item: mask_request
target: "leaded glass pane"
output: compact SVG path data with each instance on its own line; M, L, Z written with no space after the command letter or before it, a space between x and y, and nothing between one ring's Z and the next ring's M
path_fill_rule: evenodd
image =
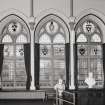
M13 88L14 86L15 70L14 72L15 66L13 62L13 60L4 60L3 65L2 79L2 87L5 89L6 88L10 89L8 88Z
M55 84L60 77L62 74L63 76L61 77L63 77L65 81L65 74L66 76L65 70L66 66L65 68L65 44L64 46L65 42L65 31L63 27L63 26L60 25L62 24L52 19L47 21L46 22L46 23L42 25L40 26L42 26L39 32L39 36L40 50L40 80L39 84L40 82L40 87L43 88L53 88ZM43 60L43 64L42 62ZM48 63L49 62L51 63Z
M64 70L65 66L65 61L63 60L54 60L54 68L63 68Z
M90 50L90 52L91 56L100 57L101 59L102 55L102 49L101 45L91 45Z
M47 34L44 34L40 37L39 42L40 43L44 44L51 43L51 39L50 38Z
M78 51L77 53L79 58L81 55L82 57L86 57L88 53L88 45L84 45L80 44L81 45L78 45L77 49Z
M43 45L45 44L42 45L41 43L40 48L40 56L43 57L51 57L51 53L52 53L51 49L51 45Z
M14 49L13 45L4 45L4 57L9 57L14 56Z
M88 59L87 58L83 59L85 58L79 58L78 61L78 84L79 88L84 87L84 88L88 86L86 84L85 81L86 76L87 78L88 72L88 62L87 64Z
M104 80L103 68L103 64L102 61L103 63L102 56L102 49L101 45L97 44L92 44L94 45L89 44L87 45L79 45L77 46L78 52L78 87L81 88L87 88L88 86L85 81L86 81L86 77L87 79L89 75L89 72L92 72L93 76L94 79L96 83L95 84L93 87L94 88L103 88ZM83 50L80 50L81 49Z
M64 57L65 53L65 45L59 44L61 45L53 45L54 51L54 56L57 56Z
M87 21L83 23L83 31L87 34L92 34L95 30L95 26L91 21Z
M16 43L27 43L27 39L26 36L22 35L19 35L16 40Z
M53 84L55 85L58 81L59 78L62 78L65 83L66 78L66 74L65 69L57 68L58 69L54 69L54 80Z
M77 41L77 55L78 77L78 87L81 88L103 88L104 80L103 66L102 51L101 42L102 40L100 34L101 36L101 32L97 24L98 23L95 23L91 20L84 20L83 18L83 21L79 23L76 31L77 35L76 43ZM84 34L81 34L82 33ZM88 80L90 81L87 81ZM95 83L92 83L93 82Z
M50 77L52 76L51 73L51 61L49 60L41 60L40 63L40 86L46 86L44 87L49 86L50 86Z
M16 45L16 57L24 57L24 50L23 45Z
M84 34L80 34L77 38L77 42L87 42L87 39L85 35Z
M24 89L25 91L26 87L26 82L27 78L25 65L24 56L24 46L23 44L28 42L27 37L28 34L25 27L23 27L24 23L23 25L19 22L17 20L13 20L11 21L6 25L4 31L5 29L5 34L3 36L2 43L4 44L4 48L3 52L4 56L3 63L3 68L1 78L1 83L2 89ZM23 34L24 32L24 36Z
M19 34L21 32L22 28L22 26L19 22L13 21L14 22L10 22L10 24L8 26L8 30L10 34L15 35Z
M22 89L23 87L25 89L26 88L26 84L27 78L25 67L24 60L23 61L18 59L17 61L16 59L16 68L15 77L16 85L15 83L16 88L20 88L19 87Z
M103 88L104 82L103 67L102 69L103 64L102 66L102 60L100 59L91 59L90 63L91 61L90 67L93 73L93 78L95 79L96 83L94 87L95 88Z
M15 76L15 80L16 84L15 82L15 87L18 88L25 89L26 87L27 76L26 71L25 64L25 60L23 59L24 57L24 50L23 45L16 45L16 59L17 57L16 62L16 69Z
M54 38L53 43L65 43L65 39L64 38L61 34L57 34Z
M9 36L11 35L5 35L2 40L2 43L9 43L13 42L11 37Z
M101 42L101 39L99 35L98 34L94 34L91 39L91 42Z
M40 68L51 68L51 61L49 60L41 60L40 63Z

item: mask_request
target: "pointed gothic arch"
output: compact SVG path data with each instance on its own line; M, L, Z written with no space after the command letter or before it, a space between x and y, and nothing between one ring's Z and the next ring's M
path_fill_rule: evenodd
M69 23L68 19L63 20L64 18L64 16L60 17L58 13L53 10L48 11L50 12L47 11L43 13L46 13L42 15L37 18L36 19L37 24L35 30L35 49L35 56L37 56L38 53L36 48L39 46L39 60L36 58L34 58L38 60L34 61L40 63L34 66L36 67L35 71L36 77L35 76L36 83L35 81L36 87L40 88L38 87L40 86L42 88L53 88L58 79L58 78L62 77L62 79L64 79L68 87L69 83L69 68L65 66L70 64L69 63L68 60L66 63L66 56L70 56L68 55L67 55L69 51L70 35ZM46 44L47 43L39 43L39 38L46 34L50 37L51 42ZM57 40L53 38L58 38L60 43L55 43L56 41ZM59 39L57 36L57 35L60 36ZM40 65L39 66L39 67L36 66ZM68 49L68 51L66 50ZM39 74L39 78L38 76ZM39 84L38 82L39 80ZM68 45L68 48L67 47Z
M104 59L103 57L104 55L103 45L105 37L105 23L104 25L105 20L103 19L105 16L98 12L92 9L90 9L81 13L77 18L75 28L76 36L76 49L75 49L77 53L76 55L77 75L77 88L88 88L89 84L86 83L86 77L87 79L89 75L89 71L93 73L93 78L94 78L96 83L94 85L92 88L94 88L99 89L99 88L103 89L104 87L104 61L103 63ZM82 41L82 39L78 42L79 39L78 39L81 34L84 36L87 41ZM82 79L80 78L83 77ZM86 57L87 55L87 59ZM96 60L95 58L96 56ZM98 57L99 56L101 57Z
M30 57L29 55L30 51L30 47L27 46L30 46L30 31L26 20L28 19L21 13L15 10L11 9L10 11L6 12L5 12L1 15L0 16L0 45L3 45L4 47L3 51L3 56L4 56L2 60L3 60L1 72L0 77L1 75L1 85L2 89L11 89L15 90L16 89L23 90L23 89L25 90L30 88ZM26 40L22 39L24 37L20 37L22 34L25 38L26 36ZM9 38L10 39L11 36L12 42L10 40L9 42L5 40L9 40L7 38ZM6 74L9 76L4 76ZM10 37L7 37L8 34ZM19 40L18 41L18 42L15 41Z

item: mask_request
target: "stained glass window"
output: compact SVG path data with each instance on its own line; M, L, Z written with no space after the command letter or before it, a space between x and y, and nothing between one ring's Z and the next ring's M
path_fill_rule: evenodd
M98 34L94 34L91 38L91 42L101 42L101 39L99 35Z
M61 34L57 34L54 38L53 43L65 43L65 39L64 38Z
M27 37L24 35L19 35L16 40L16 43L27 43Z
M46 25L46 30L48 33L52 35L58 32L59 25L58 27L58 24L54 21L53 20L49 21Z
M85 18L81 20L81 22L77 24L76 29L76 35L77 51L77 67L78 73L77 78L78 84L78 88L103 88L104 82L103 64L102 53L102 35L99 27L98 24L93 21L87 17L87 19L85 16ZM87 80L87 79L91 81L96 81L92 84L90 84ZM91 76L89 75L92 74ZM98 29L98 33L97 31Z
M14 56L14 50L13 52L14 48L12 45L5 45L4 48L4 57L10 57Z
M65 32L62 26L59 22L54 20L55 19L51 19L46 22L44 22L46 23L40 26L42 26L39 33L38 32L39 36L40 50L40 73L39 80L40 78L39 85L40 83L40 88L53 88L53 87L57 82L57 81L60 77L61 75L63 80L64 79L65 81L66 77L65 62Z
M24 50L23 45L17 45L16 48L16 56L19 57L24 57Z
M14 21L10 22L10 24L8 26L8 30L10 34L15 35L21 33L22 27L22 26L19 22L15 21Z
M87 42L87 39L85 35L84 34L80 34L77 39L77 42Z
M45 34L41 36L39 40L39 43L43 43L41 44L46 43L51 43L51 41L50 37L46 34Z
M40 86L52 86L50 84L51 82L49 74L50 74L51 70L51 61L49 60L41 60L40 63Z
M7 88L11 89L14 88L14 84L15 74L14 76L15 73L14 68L15 70L15 66L13 60L9 61L11 60L7 60L5 59L3 63L3 67L2 78L3 76L2 81L2 87L6 89L6 88L9 89Z
M53 45L54 51L54 56L56 57L57 56L64 57L65 53L65 49L64 45L60 44L58 45Z
M42 44L40 47L40 56L43 57L50 57L52 53L51 49L51 45L46 44L48 45Z
M27 78L25 65L24 54L24 44L28 42L27 37L28 37L28 33L25 27L25 25L23 29L23 24L22 24L16 20L12 20L14 21L10 21L5 27L5 28L7 31L6 30L6 34L1 35L3 36L1 44L2 42L4 45L4 53L3 51L4 57L3 64L3 68L1 76L1 78L2 82L1 80L2 89L26 89L26 82ZM25 29L25 34L24 32Z
M6 42L11 43L12 41L12 39L10 35L5 35L3 38L2 42L5 43Z
M95 26L92 22L88 20L89 21L85 21L83 24L83 31L88 34L92 34L95 30Z

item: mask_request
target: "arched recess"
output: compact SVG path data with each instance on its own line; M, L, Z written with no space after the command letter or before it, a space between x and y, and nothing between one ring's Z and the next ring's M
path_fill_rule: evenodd
M0 63L0 67L1 67L0 71L1 83L1 88L9 90L9 89L14 90L25 90L30 88L30 53L30 31L28 26L26 20L28 20L23 14L15 10L10 10L10 11L3 13L5 14L0 14L0 48L3 50L0 50L1 55L0 55L2 59L1 58L2 63Z
M105 31L105 19L104 21L105 16L98 12L94 10L90 9L86 11L85 11L79 16L78 17L76 21L75 29L76 35L76 49L75 49L77 53L76 54L76 67L77 65L76 72L76 80L77 88L81 89L85 88L86 89L90 88L97 89L104 89L104 55L104 47L105 35L104 37Z
M36 17L37 23L35 31L35 66L35 81L36 87L37 89L42 88L53 88L53 87L57 82L58 79L61 78L65 81L67 86L69 85L69 46L70 32L68 23L66 23L63 19L64 16L60 17L60 16L56 14L58 13L54 11L56 10L50 10L49 14L48 11L45 11L45 14L40 16L39 16L38 20ZM39 61L39 65L38 63ZM54 12L51 12L52 11Z

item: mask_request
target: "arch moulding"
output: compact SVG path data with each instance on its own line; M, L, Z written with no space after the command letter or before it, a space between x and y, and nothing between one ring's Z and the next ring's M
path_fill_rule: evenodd
M0 22L2 22L2 21L10 16L14 15L15 16L19 18L21 19L19 20L22 20L25 25L26 23L27 28L29 31L29 39L28 39L30 42L30 33L29 22L28 18L29 19L28 17L18 10L14 9L7 9L9 10L5 10L1 12L0 13ZM4 26L3 24L1 27L1 31ZM6 21L5 24L7 24Z
M53 15L58 18L64 22L68 29L69 34L67 35L66 36L66 43L69 43L70 30L69 21L70 23L69 19L70 18L68 18L64 15L58 11L54 9L47 9L49 10L45 10L40 13L36 18L35 23L35 32L36 30L38 25L41 21L42 20L45 18L46 18L51 15L53 16ZM35 42L38 43L38 37L39 36L35 35ZM55 18L55 20L56 20L56 19Z
M97 10L91 9L87 9L83 11L80 13L81 14L77 16L75 22L76 23L75 26L76 28L76 26L82 18L86 17L84 16L93 15L94 16L94 20L93 18L92 20L97 23L101 30L103 37L103 38L102 42L105 43L105 15L99 11Z

